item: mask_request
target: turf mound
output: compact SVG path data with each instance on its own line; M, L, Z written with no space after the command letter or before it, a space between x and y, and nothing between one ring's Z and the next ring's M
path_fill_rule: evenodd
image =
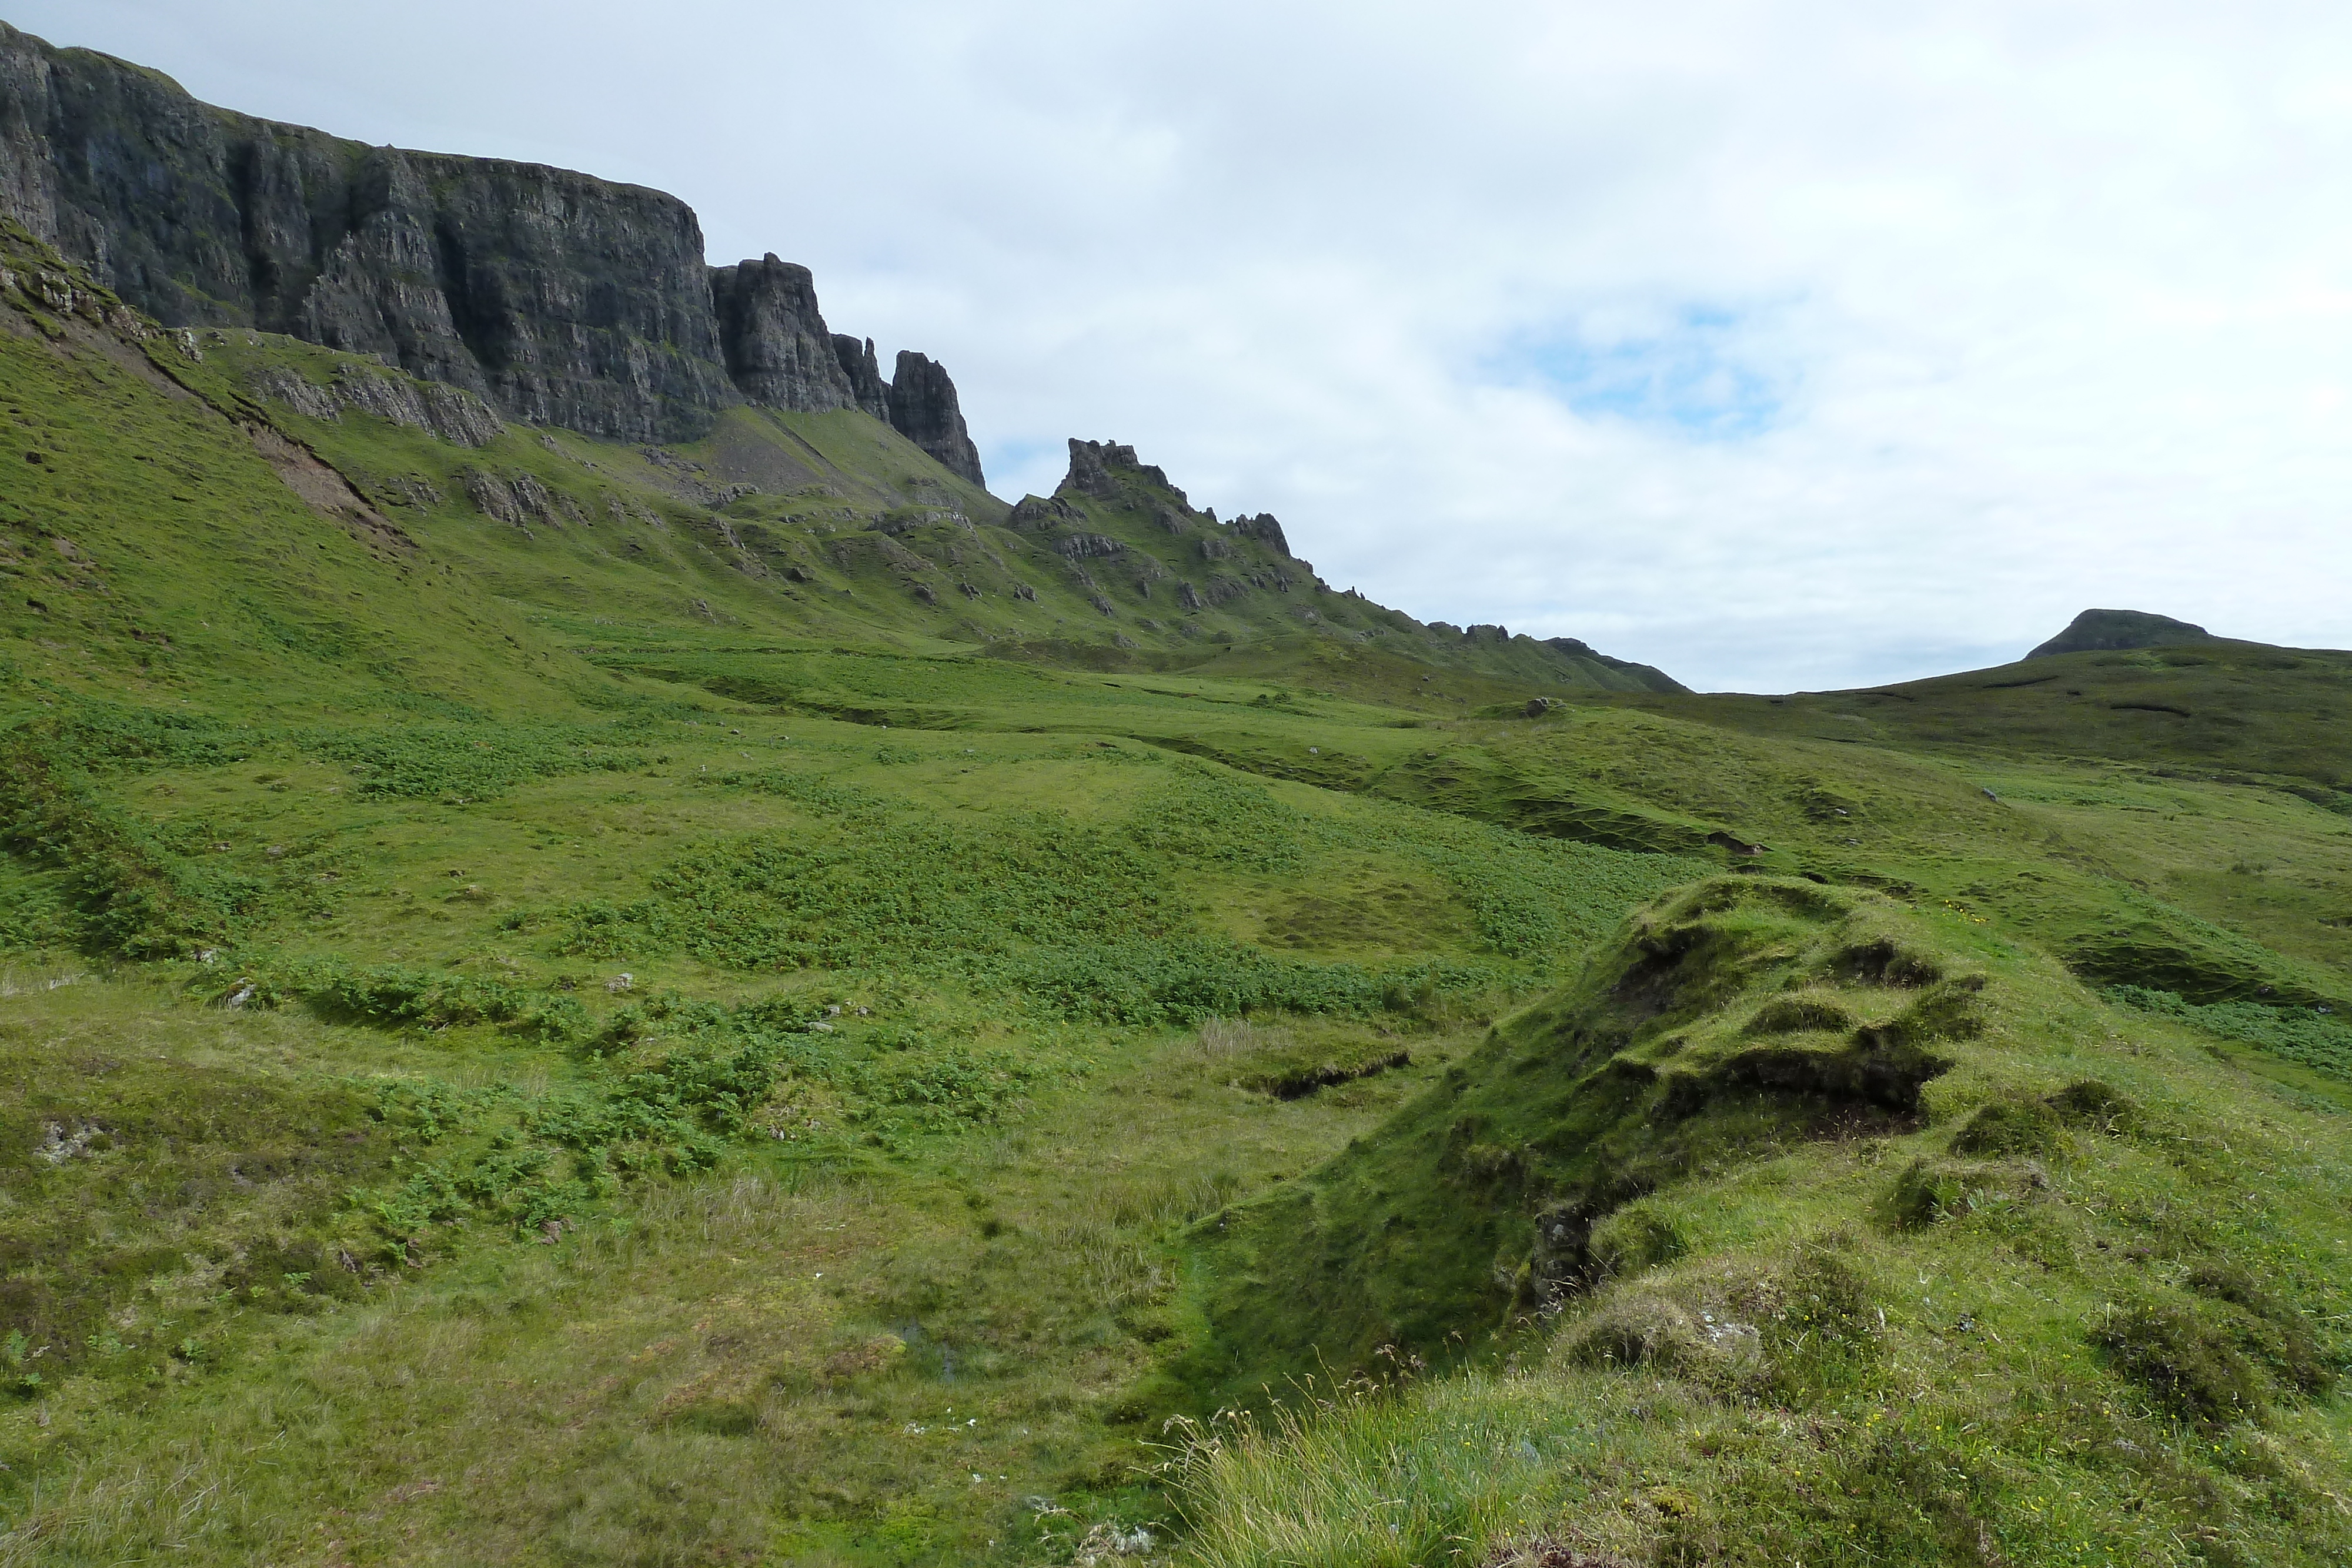
M1553 1310L1617 1272L1675 1254L1671 1232L1612 1220L1634 1200L1811 1140L1897 1135L1920 1125L1923 1087L1953 1066L1955 1049L1982 1030L1984 973L1940 948L1893 899L1800 881L1734 875L1707 879L1650 908L1574 983L1496 1028L1482 1049L1386 1127L1310 1176L1208 1222L1200 1232L1212 1333L1192 1369L1206 1388L1231 1394L1298 1365L1359 1366L1383 1344L1423 1352Z
M1733 876L1699 883L1643 913L1579 982L1501 1026L1466 1068L1306 1180L1210 1223L1199 1246L1216 1346L1277 1343L1288 1366L1325 1364L1336 1377L1290 1381L1234 1354L1197 1359L1227 1408L1180 1434L1172 1466L1198 1563L1789 1564L2337 1563L2352 1545L2328 1473L2342 1453L2342 1207L2328 1192L2338 1101L2246 1079L2168 1017L2211 1030L2213 1010L2145 993L2129 1014L2104 1005L2052 962L1948 913L1808 884ZM1424 1378L1426 1349L1466 1364Z

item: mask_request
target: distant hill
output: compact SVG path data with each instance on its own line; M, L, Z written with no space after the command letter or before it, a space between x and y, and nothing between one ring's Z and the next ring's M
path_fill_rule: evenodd
M2073 653L2129 650L2218 641L2202 627L2157 614L2135 611L2094 609L2083 612L2062 632L2031 651L2025 657L2032 659Z
M2105 758L2276 782L2335 810L2352 808L2352 652L2284 648L2208 636L2193 627L2149 615L2139 619L2192 634L2126 646L2059 650L2056 639L2018 664L1858 690L1771 696L1735 695L1612 698L1766 735L1881 746L1954 747L2012 754ZM2126 612L2091 612L2068 634L2096 617Z

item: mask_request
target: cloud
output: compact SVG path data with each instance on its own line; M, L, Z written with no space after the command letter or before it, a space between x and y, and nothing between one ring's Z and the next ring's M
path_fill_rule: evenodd
M2352 13L2317 5L1702 3L1666 5L882 3L853 7L703 0L462 7L445 0L317 8L283 0L25 0L18 25L171 70L201 97L373 140L558 162L677 191L700 211L716 260L774 250L811 265L835 327L930 352L951 367L1000 492L1050 488L1068 434L1129 441L1220 512L1272 509L1328 578L1425 617L1577 635L1703 685L1772 689L1870 683L2015 656L2091 603L2153 609L2264 641L2352 643Z

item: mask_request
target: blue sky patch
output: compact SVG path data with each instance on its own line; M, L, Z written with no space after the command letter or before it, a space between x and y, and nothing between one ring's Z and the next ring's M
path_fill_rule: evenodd
M1685 307L1655 330L1607 336L1570 328L1524 335L1490 360L1485 369L1499 380L1539 384L1580 416L1672 428L1699 440L1731 440L1759 434L1778 423L1794 376L1762 365L1742 342L1748 321L1738 312L1716 308Z

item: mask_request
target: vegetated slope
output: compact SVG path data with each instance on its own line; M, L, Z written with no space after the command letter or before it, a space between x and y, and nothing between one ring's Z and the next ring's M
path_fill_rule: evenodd
M82 1562L166 1550L194 1562L430 1551L467 1563L831 1552L873 1563L1068 1551L1104 1515L1157 1506L1130 1493L1137 1372L1170 1342L1171 1226L1328 1154L1449 1058L1471 1019L1548 983L1632 904L1706 869L1246 779L1161 748L1110 741L1100 721L1134 703L1251 706L1258 691L1194 677L1171 697L944 643L921 596L860 563L750 570L702 460L509 426L458 394L263 334L162 334L16 235L9 258L1 389L32 460L8 484L7 858L0 863L0 1562ZM740 410L856 508L984 504L863 413L784 422ZM750 645L814 671L782 705L661 661ZM983 733L886 731L856 704L958 683ZM787 594L830 580L867 601L845 610ZM1041 1548L1034 1494L1064 1502Z
M176 647L204 654L173 666L187 672L234 669L238 648L308 663L322 683L397 684L467 701L488 678L516 692L540 674L578 673L567 649L662 680L788 692L792 677L684 666L666 656L679 640L731 653L774 651L778 641L856 639L959 656L979 646L1049 661L1127 663L1137 649L1197 666L1271 638L1276 666L1373 639L1423 674L1460 672L1481 697L1636 686L1664 678L1489 629L1428 628L1320 583L1268 518L1219 525L1122 449L1088 457L1096 495L1034 505L1022 517L866 413L733 408L701 442L673 447L631 445L509 423L472 394L291 339L242 329L163 334L18 232L9 253L17 421L30 439L11 560L49 585L5 606L18 629L55 612L136 665ZM451 596L478 605L486 593L505 605L457 639L528 652L527 659L472 659L473 681L441 682L429 667L452 639L426 631ZM105 586L63 551L112 551L109 570L156 578L126 584L153 625L117 625L72 608ZM282 577L291 549L274 521L305 510L304 529L332 524L322 555L279 589L250 555L264 549ZM287 591L305 608L224 634L188 605L237 605ZM41 674L68 679L95 644L70 657L30 656ZM366 628L375 616L416 626L415 648ZM250 519L234 540L198 534L232 517ZM328 623L324 604L354 611L348 628ZM536 612L536 637L515 628L516 610ZM328 590L318 570L360 574Z
M1261 701L1240 706L1167 702L1102 716L1129 734L1261 774L1433 807L1542 835L1680 852L1958 904L2002 918L2097 983L2146 985L2209 1002L2231 998L2352 1010L2352 823L2282 779L2165 763L1841 741L1710 723L1716 698L1680 698L1627 710L1617 697L1580 698L1526 718L1397 724L1328 698L1260 691ZM2281 713L2264 722L2286 736L2294 722Z
M1273 1421L1223 1418L1199 1429L1177 1465L1202 1563L1517 1561L1771 1563L2336 1562L2352 1528L2333 1496L2347 1454L2339 1405L2346 1169L2334 1134L2347 1092L2254 1092L2180 1031L2115 1011L1981 921L1795 881L1732 876L1668 896L1570 987L1510 1019L1386 1126L1297 1183L1195 1227L1213 1334L1189 1368L1207 1396L1260 1381L1291 1402ZM1304 1367L1386 1370L1498 1340L1519 1350L1509 1368L1395 1385L1283 1386Z
M1214 523L1128 454L1081 445L1062 497L1004 509L866 413L729 409L700 445L646 448L511 423L457 391L259 331L163 335L17 235L5 259L0 376L25 452L5 466L7 845L0 883L0 1562L757 1560L1066 1563L1171 1517L1142 1443L1194 1390L1327 1343L1334 1367L1391 1327L1501 1322L1517 1270L1491 1284L1506 1243L1524 1247L1534 1322L1481 1352L1545 1354L1533 1218L1382 1124L1475 1050L1559 1063L1549 1103L1601 1135L1520 1164L1562 1187L1628 1169L1672 1192L1712 1191L1700 1131L1755 1180L1843 1147L1802 1090L1706 1102L1683 1145L1564 1065L1595 1045L1488 1023L1574 980L1630 907L1732 864L1778 874L1696 922L1744 941L1740 984L1875 922L1954 975L1984 973L1987 1032L1922 1092L1925 1155L1996 1038L2019 1065L2138 1045L2102 1077L2175 1119L2135 1144L2260 1205L2342 1204L2335 1169L2288 1141L2338 1116L2352 873L2345 820L2265 773L1905 740L1835 745L1559 646L1412 624L1318 584L1266 518ZM1220 1212L1284 1212L1286 1180L1396 1150L1380 1202L1439 1231L1425 1280L1330 1249L1277 1308L1187 1270L1187 1228ZM1840 1428L1845 1408L1812 1384L1738 1383L1716 1429L1655 1421L1649 1374L1578 1373L1621 1444ZM2340 1474L2331 1415L2256 1378L2270 1411L2199 1440L2254 1456L2291 1428L2315 1476ZM1819 1250L1803 1206L1788 1230L1672 1222L1690 1250L1780 1279ZM1734 1492L1709 1518L1810 1541L1863 1522L1812 1494ZM1969 1514L2014 1561L2140 1539L2105 1516L2074 1536L2014 1511ZM2205 1231L2184 1204L2121 1276L2161 1306ZM1693 1014L1684 1068L1742 1060L1738 998ZM1963 1393L1995 1404L2030 1385L2004 1320ZM1858 1027L1894 1028L1914 993L1860 983L1841 1001ZM1602 986L1552 1012L1635 1031ZM1448 1467L1424 1451L1426 1484L1380 1483L1442 1514ZM1607 1479L1606 1460L1564 1438L1544 1473ZM1489 1396L1475 1376L1399 1411L1465 1409ZM2237 1489L2188 1456L2163 1485ZM1878 1280L1880 1232L1857 1228L1852 1268ZM2283 747L2301 723L2281 700L2258 723ZM2035 951L2113 991L2095 1003ZM2316 1247L2295 1209L2269 1239ZM1464 1514L1478 1542L1520 1518ZM1336 1220L1377 1229L1352 1186ZM1510 1132L1478 1156L1508 1178Z
M424 552L416 539L252 408L194 396L174 375L185 350L17 235L0 244L7 287L0 291L0 406L13 439L0 505L7 591L0 613L15 676L138 701L183 704L197 690L230 700L302 703L327 692L457 701L562 701L562 681L597 679L594 672L525 633L520 615Z
M450 725L447 751L321 758L315 731L255 727L234 758L187 752L99 759L89 791L174 852L247 883L212 949L104 977L65 956L15 957L0 1061L13 1088L1 1135L15 1404L0 1411L9 1548L27 1562L82 1561L171 1542L194 1562L287 1555L323 1506L352 1512L346 1542L395 1552L414 1525L458 1561L618 1561L657 1550L970 1559L992 1538L1052 1556L1129 1499L1138 1374L1172 1343L1171 1227L1319 1159L1443 1065L1486 1009L1544 985L1631 903L1702 869L1251 781L1160 751L1041 736L889 735L836 721L689 709L628 734L618 768L500 770L519 751L495 727ZM52 941L103 946L121 929L75 896L82 864L68 843L15 862L54 891ZM1040 1548L1030 1495L1071 1510ZM209 1500L182 1511L172 1478L194 1475Z

